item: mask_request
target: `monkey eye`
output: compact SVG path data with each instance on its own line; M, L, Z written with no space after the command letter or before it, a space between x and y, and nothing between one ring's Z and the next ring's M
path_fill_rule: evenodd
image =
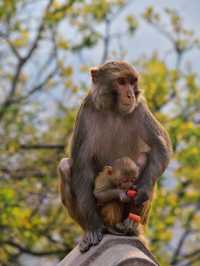
M122 77L119 77L117 80L117 82L121 85L125 85L126 83L126 79Z
M137 96L139 95L141 91L138 89L137 88L134 92L136 97Z
M135 77L131 77L129 78L129 82L132 86L133 85L137 82L137 78Z

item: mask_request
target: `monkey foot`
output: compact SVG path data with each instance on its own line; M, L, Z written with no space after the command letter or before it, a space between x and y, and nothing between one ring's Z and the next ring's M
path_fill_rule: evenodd
M126 219L121 223L116 224L115 227L117 231L126 235L133 235L138 236L139 234L139 227L137 223L135 223L131 220L129 220L128 218Z
M103 231L102 229L98 229L95 231L88 231L85 235L81 241L79 245L80 252L83 252L81 253L88 251L91 246L96 245L102 240L103 236Z
M119 231L115 226L116 225L112 226L107 226L106 229L106 233L109 233L113 235L121 235L122 236L127 234L124 233Z

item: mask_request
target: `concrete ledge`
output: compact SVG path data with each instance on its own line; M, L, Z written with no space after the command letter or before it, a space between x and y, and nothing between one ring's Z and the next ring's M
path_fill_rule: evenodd
M100 244L96 246L91 248L87 253L81 254L77 246L56 266L159 266L155 259L148 249L144 245L137 237L120 236L110 235L105 235L103 239Z

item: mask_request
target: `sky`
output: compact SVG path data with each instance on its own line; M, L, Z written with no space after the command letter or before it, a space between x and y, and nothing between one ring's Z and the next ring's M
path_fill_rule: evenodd
M183 19L184 25L187 29L195 31L196 36L200 36L200 0L170 0L166 1L162 0L133 0L131 4L121 14L120 18L113 23L112 28L112 33L123 31L124 23L124 16L129 14L134 16L139 19L139 27L135 34L130 38L126 38L122 41L124 49L125 47L128 53L125 59L130 60L135 60L144 56L150 56L155 50L171 67L175 66L175 58L173 53L169 53L172 51L172 46L170 42L147 23L141 19L142 14L147 6L153 6L161 15L161 17L167 25L167 17L162 10L167 7L169 8L176 9ZM189 62L193 62L192 63L193 70L200 74L199 64L200 50L194 49L185 55L183 65L187 66ZM88 57L92 64L97 64L100 59L102 46L100 45L92 51L91 49L84 53L83 58L86 62ZM64 31L69 30L66 28L64 28ZM110 59L116 59L111 56ZM103 30L100 26L98 29Z
M166 1L162 0L135 0L132 9L135 14L142 14L146 6L151 5L162 14L164 8L166 7L176 9L183 18L184 23L188 29L192 29L200 37L200 0L170 0ZM144 53L148 54L154 51L154 50L158 50L160 54L168 52L171 48L171 44L166 40L166 38L157 33L155 29L154 29L149 25L143 22L140 28L139 28L134 37L132 41L132 45L137 48L132 52L133 56L137 56ZM199 65L200 51L194 50L186 54L185 60L188 61L188 60L193 62L194 69L200 73Z
M162 10L167 7L169 8L176 9L183 18L185 27L193 30L200 39L200 18L199 14L200 8L200 0L144 0L132 0L130 5L122 12L120 17L113 22L112 27L112 33L124 32L124 19L126 15L133 15L139 20L139 27L131 37L124 37L121 41L124 49L127 50L127 55L124 59L131 63L139 58L145 57L150 57L155 50L159 55L170 67L174 67L176 58L174 53L172 53L172 44L141 18L147 6L153 6L158 13L163 14L162 19L167 23L167 17ZM86 64L90 67L97 65L101 62L102 52L102 43L100 43L93 49L86 49L78 55L74 53L72 54L65 54L65 59L66 64L73 65L74 69L77 86L79 86L81 81L90 81L89 73L82 75L80 71L80 64ZM192 69L200 75L199 61L200 55L200 50L194 49L185 55L182 66L186 69L191 61L192 63ZM64 20L60 26L60 34L65 38L73 41L73 43L77 41L78 37L77 32ZM48 104L50 104L52 99L58 99L63 96L63 92L60 92L60 94L58 89L52 91L49 95ZM104 32L104 25L92 25L99 31ZM110 59L120 59L115 56L110 56ZM111 51L114 46L112 42L111 44ZM35 69L35 63L33 66L33 73ZM75 100L77 103L77 96Z

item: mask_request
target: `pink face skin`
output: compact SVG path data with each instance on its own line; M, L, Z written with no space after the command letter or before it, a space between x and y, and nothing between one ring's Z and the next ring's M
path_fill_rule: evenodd
M137 79L135 76L135 78L131 76L126 78L124 77L119 77L116 82L116 84L114 90L117 93L118 97L118 106L119 110L123 113L130 113L134 110L136 106L137 88Z
M119 189L120 188L124 190L127 190L131 188L133 188L134 183L134 179L136 178L130 177L122 177L121 181L119 185Z
M124 175L122 176L120 171L117 170L117 171L109 169L108 168L107 173L110 176L114 176L114 180L113 180L116 187L121 188L119 189L127 190L133 187L134 182L135 178L135 176L134 178L132 174L131 176L126 175L126 176Z

